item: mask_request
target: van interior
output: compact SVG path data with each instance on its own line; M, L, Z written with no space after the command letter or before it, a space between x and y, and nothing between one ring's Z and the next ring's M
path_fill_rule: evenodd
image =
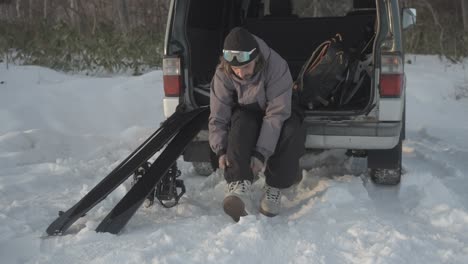
M242 26L255 35L261 38L288 62L293 79L296 79L304 64L316 48L324 41L339 33L342 37L345 50L366 57L371 57L373 52L373 41L375 34L376 11L375 0L306 1L292 0L191 0L186 23L186 31L190 49L189 68L192 77L193 95L198 105L209 105L209 86L222 51L224 38L233 27ZM367 77L357 91L345 105L332 104L319 110L334 111L340 111L359 110L365 108L371 99L371 79Z

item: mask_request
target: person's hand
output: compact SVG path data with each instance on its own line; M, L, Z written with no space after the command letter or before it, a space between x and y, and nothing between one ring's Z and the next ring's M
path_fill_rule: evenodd
M262 170L264 165L262 161L256 157L254 156L252 156L251 159L250 167L251 167L254 177L256 177L261 170Z
M226 154L224 154L220 156L218 161L219 167L220 169L225 170L226 168L231 166L231 165L228 159L227 158Z

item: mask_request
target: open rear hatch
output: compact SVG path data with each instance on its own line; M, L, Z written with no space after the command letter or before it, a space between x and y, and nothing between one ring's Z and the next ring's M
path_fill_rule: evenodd
M370 106L374 100L373 79L373 51L375 35L376 12L374 1L367 1L367 6L361 3L357 6L358 1L346 0L333 2L325 1L313 4L306 1L262 0L191 0L187 19L186 36L190 49L188 53L189 76L188 85L191 96L197 105L209 105L209 86L221 53L224 39L230 29L236 26L243 26L252 33L265 40L268 45L276 51L288 62L293 79L297 78L303 66L318 46L323 42L338 34L342 36L344 52L347 52L355 66L359 61L359 87L353 91L354 86L349 88L346 95L340 90L333 102L327 105L316 106L309 114L317 112L333 115L340 114L350 115L359 113ZM356 76L347 76L348 79Z

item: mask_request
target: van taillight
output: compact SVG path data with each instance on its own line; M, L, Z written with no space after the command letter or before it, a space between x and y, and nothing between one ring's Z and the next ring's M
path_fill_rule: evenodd
M402 89L404 80L403 68L403 64L401 56L397 55L382 55L381 60L380 88L380 97L397 97L401 96Z
M168 57L163 59L163 76L164 88L165 96L172 97L177 97L180 95L182 86L181 70L180 63L180 58L176 57Z

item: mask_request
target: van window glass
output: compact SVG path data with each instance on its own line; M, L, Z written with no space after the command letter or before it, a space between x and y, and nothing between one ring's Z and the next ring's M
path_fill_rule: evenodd
M314 17L334 17L345 16L349 12L353 10L353 3L357 0L336 0L332 1L316 0L264 0L263 3L264 10L263 11L264 15L268 17L297 17L301 18Z

